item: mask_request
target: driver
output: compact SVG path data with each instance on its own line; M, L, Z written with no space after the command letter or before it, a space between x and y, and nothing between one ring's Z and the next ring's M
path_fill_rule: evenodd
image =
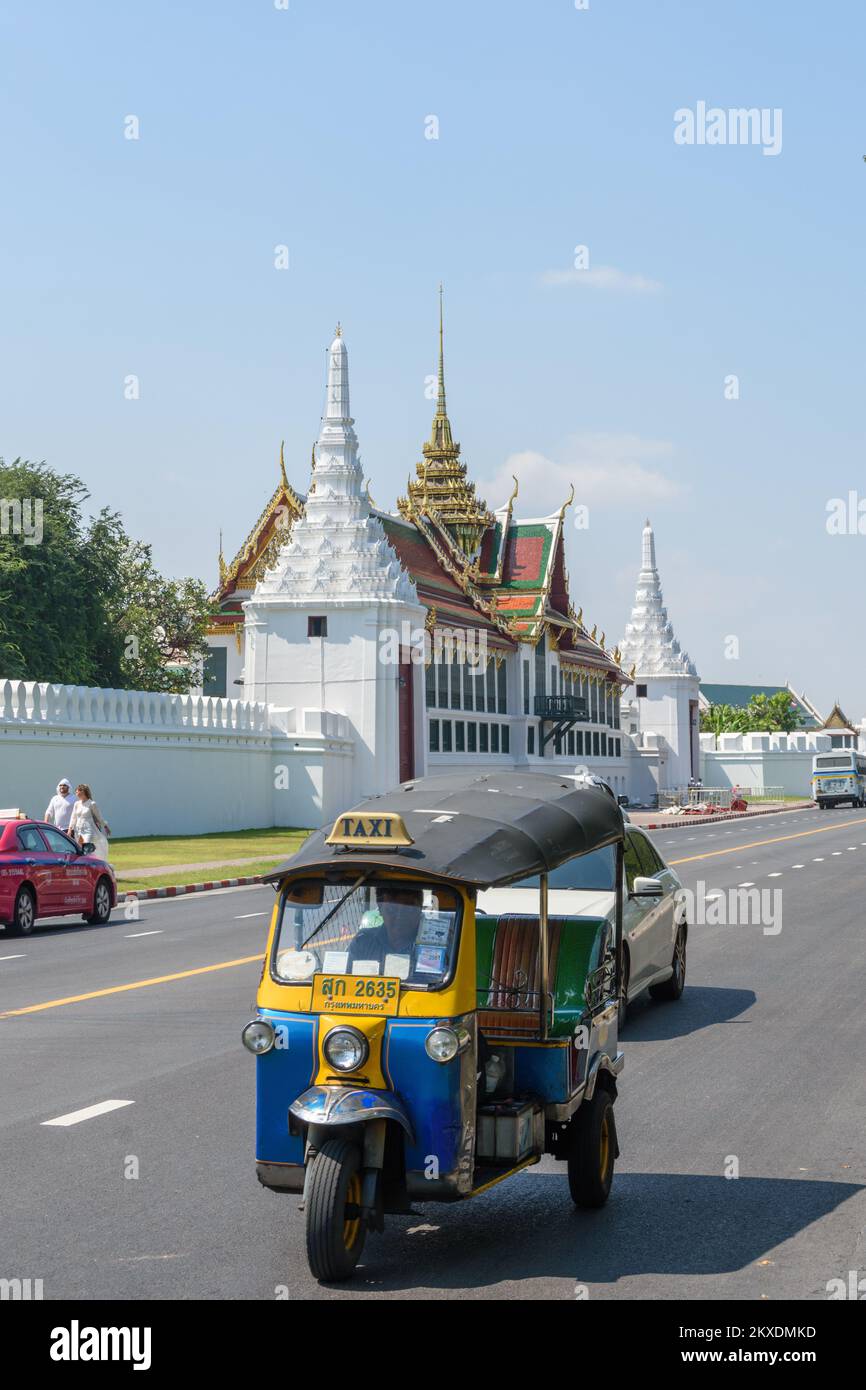
M423 894L421 890L402 886L380 885L377 890L377 909L369 913L375 924L361 929L352 941L348 955L348 969L350 974L355 961L377 961L380 970L384 969L386 954L411 956L422 917Z

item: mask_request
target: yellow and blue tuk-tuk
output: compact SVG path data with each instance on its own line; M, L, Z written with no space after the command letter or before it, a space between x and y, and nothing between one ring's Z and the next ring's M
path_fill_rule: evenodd
M413 1202L466 1200L550 1154L566 1163L571 1197L579 1206L600 1207L608 1198L618 1146L613 1108L622 1061L617 1032L622 950L623 815L607 790L544 774L507 772L427 777L360 804L308 839L300 852L269 876L278 889L254 1018L243 1030L243 1042L257 1057L257 1175L266 1188L302 1195L309 1263L315 1278L328 1281L348 1278L358 1262L368 1231L381 1231L387 1214L411 1212ZM615 932L608 917L571 917L549 913L548 874L571 860L588 854L616 897ZM495 917L476 910L479 891L527 880L538 884L537 913Z

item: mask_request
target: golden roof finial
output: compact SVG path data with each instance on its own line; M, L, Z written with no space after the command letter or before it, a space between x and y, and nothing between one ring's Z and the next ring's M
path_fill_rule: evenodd
M281 440L280 453L280 471L282 484L287 492L289 488L285 467L284 456L284 440Z
M341 323L338 321L336 326L335 333L335 338L341 338L342 334Z
M225 583L227 575L227 568L224 557L223 548L223 536L222 529L220 529L219 536L219 544L218 565L219 579L221 585Z
M599 644L603 651L605 648L605 636L607 635L603 631L599 640Z
M370 492L370 480L369 478L365 480L366 495L369 505L374 509L376 509L376 505Z
M564 518L565 510L573 503L575 493L574 484L572 483L569 497L563 504L560 510L559 517L561 522Z
M589 638L593 641L596 641L597 625L598 624L594 624Z
M514 484L514 488L507 504L508 510L510 511L515 500L517 499L519 488L518 480L516 475L512 475Z

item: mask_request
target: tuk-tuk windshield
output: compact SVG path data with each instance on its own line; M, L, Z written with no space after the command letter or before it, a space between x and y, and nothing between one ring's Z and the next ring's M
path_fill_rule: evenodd
M450 888L376 879L366 876L333 883L310 879L290 883L284 891L274 954L274 973L277 979L297 982L321 973L397 977L409 987L439 988L453 972L460 904L459 895Z

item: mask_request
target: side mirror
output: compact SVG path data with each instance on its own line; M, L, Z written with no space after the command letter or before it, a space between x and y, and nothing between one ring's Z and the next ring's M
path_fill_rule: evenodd
M80 853L87 855L95 853L95 844L91 842L87 842L82 846L80 848Z
M639 876L634 879L631 897L662 897L665 891L664 886L659 879L652 877L646 877Z

